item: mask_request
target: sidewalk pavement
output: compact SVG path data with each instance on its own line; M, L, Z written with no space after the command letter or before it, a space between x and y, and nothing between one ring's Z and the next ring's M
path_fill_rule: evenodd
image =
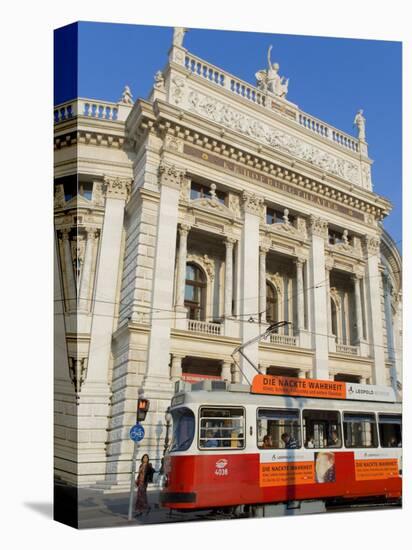
M194 512L182 513L176 512L160 507L159 502L160 490L156 489L147 492L150 509L137 518L133 517L132 521L128 521L129 493L119 493L107 494L99 490L80 488L78 495L79 519L79 529L133 525L144 525L188 521L198 521L204 519L213 519L208 511L202 512Z

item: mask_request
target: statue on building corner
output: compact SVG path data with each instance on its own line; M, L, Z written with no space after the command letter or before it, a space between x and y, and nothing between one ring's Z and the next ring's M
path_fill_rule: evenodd
M278 73L280 67L278 63L271 63L271 55L272 45L270 45L268 51L267 57L268 61L268 69L258 71L255 75L257 82L257 86L265 93L270 93L279 98L285 98L288 90L289 79L280 76Z
M120 101L120 103L126 104L129 105L133 105L134 103L131 91L129 86L127 85L125 85Z
M164 76L162 72L163 71L158 70L155 75L154 80L154 87L158 89L164 89L165 83Z
M365 126L366 120L364 116L363 115L363 110L359 109L356 115L353 123L358 129L358 139L361 141L366 141L366 137Z
M173 36L173 47L183 47L183 42L186 31L189 30L183 27L174 27Z

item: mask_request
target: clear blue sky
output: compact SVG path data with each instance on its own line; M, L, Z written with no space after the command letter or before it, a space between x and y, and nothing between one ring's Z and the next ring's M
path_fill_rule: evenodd
M402 110L401 83L402 47L400 42L294 36L287 35L192 29L185 36L184 46L193 53L253 84L256 70L266 67L267 47L273 43L272 59L280 64L280 74L290 78L288 99L305 111L351 134L354 115L359 108L363 108L367 123L367 136L370 157L375 161L372 170L374 190L392 201L395 208L383 224L401 249L402 242L401 171L402 161L401 154ZM155 72L166 64L168 51L172 40L172 28L164 27L82 22L78 26L78 96L114 101L118 101L125 83L131 87L134 98L146 98L151 88ZM70 87L60 75L67 74L67 65L74 61L66 58L71 46L67 42L65 50L66 61L62 62L61 53L56 47L56 74L55 103L73 99L75 86Z

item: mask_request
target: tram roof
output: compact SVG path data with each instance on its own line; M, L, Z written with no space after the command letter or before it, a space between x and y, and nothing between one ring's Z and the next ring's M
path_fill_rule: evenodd
M195 384L181 383L177 384L175 395L172 401L172 406L185 403L200 403L204 404L274 406L297 408L320 408L348 410L356 409L365 411L369 410L385 412L401 412L401 403L387 398L380 401L375 392L370 395L353 392L344 398L326 398L307 395L277 395L265 393L252 393L252 386L240 384L234 384L223 381L213 381L207 380ZM383 394L390 397L391 392ZM380 386L368 386L374 389ZM360 398L353 397L359 394ZM360 387L365 385L355 384Z

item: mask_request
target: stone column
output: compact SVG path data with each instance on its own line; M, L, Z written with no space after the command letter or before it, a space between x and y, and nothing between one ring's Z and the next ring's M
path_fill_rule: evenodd
M262 214L263 198L251 193L243 192L242 198L243 220L241 247L240 253L241 257L240 261L241 277L240 315L241 323L241 339L243 343L258 335L259 331L258 315L259 307L259 225ZM254 377L257 373L249 364L249 363L241 358L240 365L243 372L243 383L251 383ZM258 363L258 342L248 347L246 353L250 359L257 367Z
M170 376L172 381L175 382L181 379L182 375L182 360L185 356L174 354L173 354L172 358L171 367L171 371Z
M330 283L330 276L333 265L333 263L327 263L325 266L325 289L327 304L327 319L328 335L333 338L332 329L332 311L331 306Z
M384 351L383 328L383 323L381 305L381 293L379 281L380 277L380 272L379 268L380 260L379 256L380 250L380 238L373 236L365 236L364 243L367 265L366 287L368 316L369 320L369 336L373 352L374 360L374 364L373 383L379 385L386 385L385 358Z
M398 376L396 366L396 358L394 342L392 309L391 296L391 287L388 272L385 270L383 277L384 302L385 308L385 315L387 338L388 357L391 364L390 372L391 384L396 393L398 390Z
M229 317L232 316L233 287L233 247L236 241L235 239L231 238L227 238L225 241L226 250L225 267L225 305L224 309L225 317Z
M327 380L329 376L328 355L328 325L327 321L328 313L325 286L325 242L327 239L327 223L325 220L311 216L310 221L311 246L310 249L310 273L311 303L312 309L311 313L312 319L312 345L315 353L313 371L314 378L323 379Z
M300 333L304 328L304 295L303 274L303 270L304 260L300 258L295 259L296 271L296 278L297 308L297 328Z
M232 368L232 364L231 362L223 361L222 363L222 367L221 376L222 380L227 380L225 381L231 382L232 380L232 376L231 372Z
M187 245L187 240L190 227L189 225L183 225L178 228L179 236L179 243L178 258L177 275L176 298L176 305L179 309L184 307L184 301L186 278Z
M354 288L355 300L356 320L357 334L357 342L359 345L363 338L363 330L362 307L361 301L360 280L360 275L356 274L353 277Z
M260 245L259 260L259 311L261 314L261 321L266 323L266 312L267 306L266 299L267 301L266 290L266 257L269 250L269 245Z
M152 310L171 311L173 306L173 293L174 281L171 275L174 271L175 261L177 223L178 217L178 206L180 186L184 173L174 166L163 163L159 166L160 192L157 232L154 264L155 268L152 292ZM171 319L166 316L153 316L152 320L148 346L148 355L147 366L143 384L144 389L148 397L152 395L155 400L164 390L165 396L170 393L169 368ZM181 252L183 257L184 245Z
M106 446L110 400L110 393L108 376L111 359L111 345L115 319L115 313L121 249L125 204L130 192L131 178L105 177L103 187L105 198L104 220L100 243L94 299L87 370L81 390L79 401L77 430L78 428L79 472L80 479L83 473L88 476L92 471L94 475L104 477L106 470ZM91 429L88 420L93 416L93 429ZM82 458L85 462L83 471Z
M66 275L66 284L67 294L66 298L69 311L70 310L76 310L77 306L76 299L76 285L73 266L73 260L71 250L69 233L70 235L70 229L66 228L62 230L63 250L63 259L62 266Z
M93 253L93 249L95 237L96 229L94 228L86 228L86 246L82 271L81 277L80 288L79 297L80 295L79 309L83 311L89 311L91 308L91 303L89 299L90 278L92 267Z

